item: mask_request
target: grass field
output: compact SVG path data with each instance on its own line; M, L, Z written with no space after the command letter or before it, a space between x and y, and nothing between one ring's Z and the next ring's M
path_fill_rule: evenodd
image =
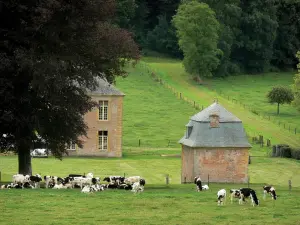
M155 186L146 184L144 192L136 195L129 191L121 190L108 190L91 194L81 194L79 189L67 190L54 190L50 189L30 190L0 190L0 205L1 217L0 224L53 224L57 225L74 224L154 224L177 224L181 225L202 224L210 225L217 224L243 224L247 225L254 224L278 224L282 225L289 224L300 224L299 217L300 201L300 190L296 188L292 189L291 194L285 187L277 187L277 193L279 197L276 201L272 201L269 195L265 202L262 198L262 185L251 185L250 187L256 190L260 203L260 207L252 207L249 202L243 205L238 205L236 199L231 205L228 197L224 206L217 206L216 197L217 191L222 188L226 188L228 193L230 188L239 188L241 185L225 184L210 184L210 190L199 193L195 191L195 186L191 184L181 185L167 185Z
M116 86L126 94L124 99L123 130L123 146L139 146L139 139L141 146L152 147L167 147L170 140L170 146L175 147L179 147L178 141L184 134L185 130L185 126L188 122L190 117L191 116L198 112L188 104L178 101L174 95L156 82L145 72L144 68L138 66L134 69L132 69L127 78L118 78Z
M195 101L201 106L207 107L211 104L215 98L219 98L219 103L223 105L226 109L230 111L242 120L247 133L251 136L263 135L265 138L269 138L273 144L278 143L285 143L295 147L300 147L300 131L297 135L279 126L275 121L262 118L262 117L255 114L250 110L239 103L235 103L230 99L237 98L246 105L250 104L255 105L258 112L266 112L270 109L269 114L276 112L276 106L266 106L265 102L265 98L261 98L272 84L276 85L283 80L285 80L284 84L291 83L292 74L281 74L288 78L280 78L280 82L278 79L272 79L269 74L255 81L255 77L253 77L251 82L249 81L242 85L243 77L239 78L234 77L230 78L232 82L217 80L207 80L207 85L198 85L191 79L189 75L185 73L181 61L169 59L149 57L145 57L144 60L152 69L152 70L166 82L184 96ZM292 106L282 106L282 114L279 118L281 122L286 121L293 120L295 124L300 124L300 120ZM221 95L211 89L213 88L220 89L223 95ZM259 82L263 79L265 79L260 85ZM231 96L229 101L227 97L230 94ZM264 109L259 107L263 105ZM264 88L261 90L262 85Z

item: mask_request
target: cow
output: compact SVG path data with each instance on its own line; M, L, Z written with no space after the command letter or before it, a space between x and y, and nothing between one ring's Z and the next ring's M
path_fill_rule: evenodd
M249 188L240 188L241 195L239 200L239 204L243 204L244 203L246 198L250 198L252 203L253 207L256 205L259 206L259 201L257 197L256 193L253 189Z
M122 183L124 183L125 179L125 177L119 176L108 176L110 177L106 177L102 180L107 182L111 184L117 183L116 184L118 185Z
M15 175L13 175L13 183L15 184L19 184L23 185L25 182L29 182L30 181L30 177L29 175L17 174Z
M202 182L200 176L196 176L194 179L194 184L196 184L196 188L198 192L202 191Z
M240 199L241 195L241 191L238 189L230 189L230 199L232 204L234 198L236 198Z
M1 185L0 189L9 189L14 188L14 183L10 183L12 184Z
M275 188L273 186L269 185L270 186L263 186L264 193L263 197L264 201L266 199L266 195L267 193L271 195L272 199L275 200L277 199L277 194L276 196Z
M146 183L144 179L140 179L140 180L139 182L135 182L132 186L132 190L131 191L135 193L142 192L144 191L144 187L145 183Z
M222 189L218 191L217 194L218 205L224 205L226 201L226 190L224 189Z
M47 175L48 176L44 176L45 186L45 188L49 188L50 186L50 188L55 186L55 184L63 183L64 181L64 179L60 177L55 176L51 176Z
M36 176L31 176L29 177L30 183L32 183L35 188L39 188L40 186L40 182L42 181L42 177L38 174L34 175Z

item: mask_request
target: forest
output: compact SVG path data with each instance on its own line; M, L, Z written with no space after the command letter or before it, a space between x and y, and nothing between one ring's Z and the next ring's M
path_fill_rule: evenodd
M296 68L297 61L296 54L300 47L299 32L300 26L300 1L294 0L198 0L198 2L208 4L211 9L215 12L215 16L221 26L218 32L218 47L222 53L218 56L220 61L219 65L212 72L213 77L223 77L231 75L245 73L254 74L264 72L273 72L290 70ZM135 40L139 45L144 55L148 54L149 50L161 53L176 58L183 59L183 53L178 44L178 37L176 34L176 29L172 21L181 2L189 2L190 0L120 0L117 3L117 15L115 23L119 26L132 32Z

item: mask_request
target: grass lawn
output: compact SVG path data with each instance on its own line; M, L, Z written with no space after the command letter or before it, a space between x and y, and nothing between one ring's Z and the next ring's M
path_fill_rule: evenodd
M144 224L178 224L182 225L191 224L246 224L300 224L299 219L300 201L300 189L294 188L290 194L286 187L277 187L276 190L279 197L276 201L272 201L269 195L265 202L262 198L262 185L251 185L250 187L256 190L260 203L260 207L252 207L249 201L243 205L239 205L236 199L231 205L228 197L224 206L217 206L216 194L219 189L226 188L228 193L230 188L238 188L242 186L231 184L211 184L209 191L195 192L195 186L191 184L179 185L167 185L155 186L146 184L144 192L135 195L129 191L121 190L108 190L91 194L81 194L79 189L67 190L38 189L34 190L0 190L0 205L1 217L0 224L63 224Z
M190 117L198 112L188 104L178 101L174 95L168 90L154 81L146 72L144 68L139 65L135 69L131 69L128 77L124 78L118 78L117 81L116 87L125 93L123 117L123 146L133 146L152 147L167 147L168 145L172 147L181 146L177 143L184 134L185 130L185 126L188 122Z
M241 98L242 103L256 105L256 111L266 111L270 110L269 113L273 113L276 109L275 105L271 106L265 104L265 99L260 96L269 88L265 87L261 92L259 88L268 84L271 88L273 80L275 85L279 81L275 79L271 79L269 75L264 76L266 80L260 85L259 83L263 78L258 79L255 83L255 75L251 86L249 82L244 82L242 77L241 78L235 77L231 78L233 84L235 79L240 81L234 86L229 82L218 80L208 80L206 85L197 85L184 70L181 61L165 58L144 57L144 60L156 74L185 97L195 101L201 106L206 107L211 104L216 97L224 107L242 120L247 133L251 136L263 135L266 138L271 139L271 144L285 143L295 147L300 147L300 132L296 135L288 130L281 127L277 123L272 120L265 119L255 114L250 110L239 103L236 103L231 100L233 98L237 99ZM282 106L282 116L279 120L284 121L284 115L289 111L289 115L291 120L295 121L294 124L300 124L300 117L297 117L295 111L286 110L284 107L292 107L290 106ZM291 75L286 75L287 78L284 84L291 82ZM219 89L219 86L222 93L221 95L214 91L213 88ZM227 99L226 90L229 91L231 96L229 100ZM240 85L243 81L245 85Z

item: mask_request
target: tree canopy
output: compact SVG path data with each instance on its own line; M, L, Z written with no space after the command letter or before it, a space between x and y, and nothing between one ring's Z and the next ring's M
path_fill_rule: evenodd
M217 48L218 40L218 33L220 26L215 16L214 12L207 4L194 1L187 1L180 5L176 14L173 18L173 22L176 28L179 41L179 46L182 50L184 54L183 64L187 72L194 75L202 77L208 77L212 76L212 71L217 68L219 61L218 55L222 53L220 49Z
M92 90L96 87L96 78L107 79L110 83L114 82L116 75L127 76L123 66L130 60L139 58L139 50L129 32L113 25L116 4L114 0L83 0L69 1L59 0L39 1L35 0L29 1L16 1L9 0L0 2L0 94L2 101L0 109L0 150L14 149L19 155L19 173L31 174L31 168L30 149L33 143L37 138L36 132L45 140L54 155L60 159L66 151L66 144L73 140L81 147L80 136L86 135L86 126L82 116L95 105L87 93L87 89Z
M279 114L279 105L282 104L288 103L289 104L293 101L294 97L292 90L290 88L281 86L276 86L278 87L274 87L268 92L267 96L269 103L277 103L277 114Z

